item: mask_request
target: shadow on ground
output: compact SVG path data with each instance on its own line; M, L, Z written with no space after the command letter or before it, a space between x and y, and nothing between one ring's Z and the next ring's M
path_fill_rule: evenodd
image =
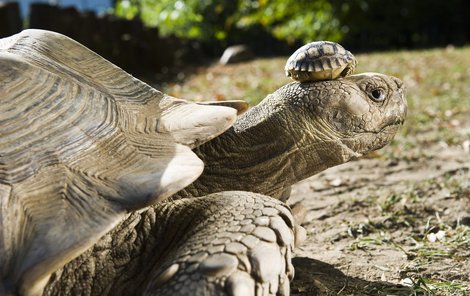
M413 291L411 288L386 282L373 281L369 281L355 277L348 276L330 264L306 257L293 258L293 264L295 268L295 276L294 280L291 284L291 295L295 296L352 295L412 295Z

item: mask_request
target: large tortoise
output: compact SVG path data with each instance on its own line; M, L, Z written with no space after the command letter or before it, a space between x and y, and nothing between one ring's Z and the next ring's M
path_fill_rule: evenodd
M236 119L236 110L229 107L195 104L167 96L136 79L81 45L60 34L39 30L27 30L0 41L0 295L80 294L85 295L287 295L294 271L291 262L297 229L289 207L279 199L289 186L330 167L343 163L386 145L392 139L405 117L406 105L402 83L398 79L380 74L366 73L333 80L289 83L268 96L258 105Z

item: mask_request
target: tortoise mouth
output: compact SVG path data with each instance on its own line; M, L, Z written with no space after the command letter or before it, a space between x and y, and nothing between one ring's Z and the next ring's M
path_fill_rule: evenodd
M394 116L394 118L390 118L387 120L385 122L384 126L380 129L378 133L382 133L385 132L390 129L397 129L404 124L406 115L406 108L405 111L397 116Z
M376 132L375 136L377 140L372 142L376 143L375 144L374 147L369 147L372 148L368 152L377 150L382 148L391 142L396 134L398 130L402 125L404 121L402 120L398 120L385 126L377 133Z
M402 118L397 118L399 119L392 120L385 125L385 126L380 129L379 133L381 133L391 128L398 128L403 125L404 121L404 119Z
M382 148L391 142L396 134L399 128L403 123L402 118L388 124L377 131L365 131L353 137L342 139L343 144L356 153L363 155L368 153Z

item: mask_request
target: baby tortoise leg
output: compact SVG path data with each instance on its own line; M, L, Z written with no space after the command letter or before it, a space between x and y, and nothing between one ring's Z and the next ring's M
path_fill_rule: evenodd
M290 210L285 204L267 196L245 192L224 192L209 195L203 198L178 200L167 204L160 212L166 217L157 217L169 220L163 224L168 225L161 239L174 239L160 263L153 271L145 291L144 295L232 295L236 296L259 295L289 295L289 283L294 274L291 258L295 242L294 223ZM181 227L181 220L186 220L185 229L179 231L182 237L172 235L173 230L171 220Z

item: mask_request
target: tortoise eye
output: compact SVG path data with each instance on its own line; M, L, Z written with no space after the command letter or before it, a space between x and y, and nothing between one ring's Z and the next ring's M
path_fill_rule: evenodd
M378 101L379 102L384 100L385 98L385 93L382 89L378 88L379 89L373 89L372 92L371 90L369 95L374 101Z

